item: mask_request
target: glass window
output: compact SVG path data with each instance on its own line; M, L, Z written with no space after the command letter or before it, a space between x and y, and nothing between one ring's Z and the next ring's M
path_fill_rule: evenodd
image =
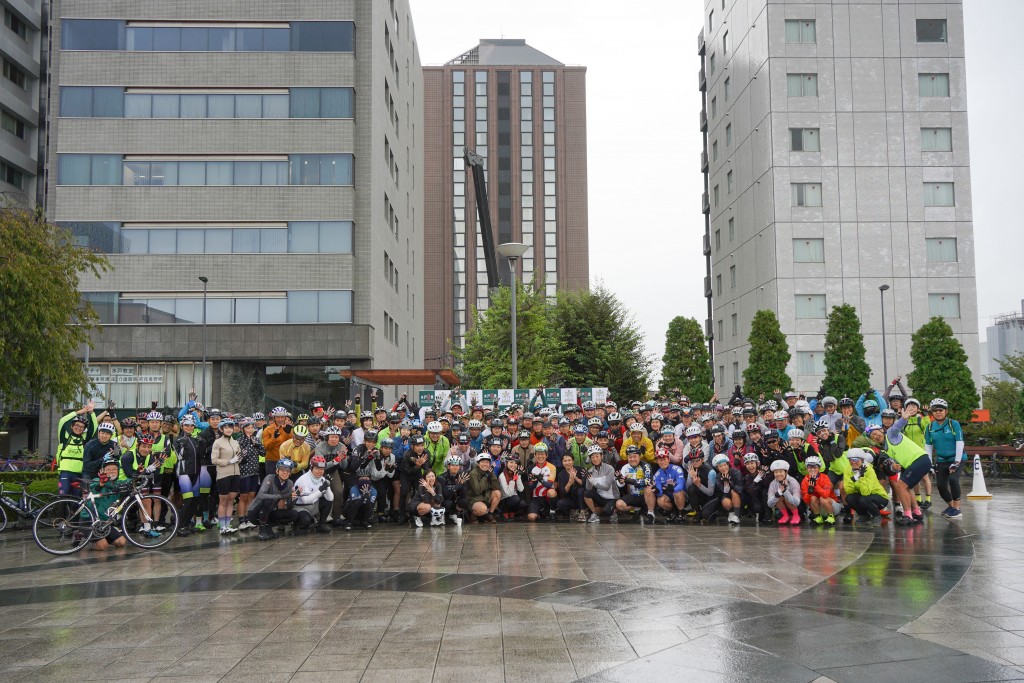
M91 184L91 160L89 155L71 154L58 155L58 184L63 185L87 185Z
M926 238L926 249L927 261L932 263L945 262L957 262L957 242L956 238Z
M159 27L153 29L153 50L167 52L181 52L181 29L178 27Z
M285 228L265 228L260 230L260 251L264 253L287 253L288 241L288 230Z
M71 117L90 117L94 115L93 110L93 88L87 87L69 87L60 87L60 116Z
M351 155L320 155L320 185L350 185L352 182L352 160Z
M152 118L165 118L170 119L179 118L179 95L159 95L157 94L152 96Z
M320 90L320 116L323 118L351 118L353 115L353 107L352 98L353 90L350 88L324 88Z
M919 75L919 97L950 97L949 77L948 73L923 73Z
M124 22L115 20L101 20L63 19L61 23L61 48L68 50L118 50L123 48L123 37Z
M289 118L289 96L282 94L262 95L263 103L263 118Z
M265 186L278 185L289 185L289 163L285 161L268 161L261 163L262 171L261 184Z
M287 322L287 300L283 298L272 299L266 298L260 300L260 323L283 323Z
M240 324L254 324L259 323L260 311L260 299L254 298L239 298L235 300L235 323Z
M126 229L122 231L122 252L126 254L142 254L149 253L149 230Z
M797 353L797 374L804 375L821 376L825 374L824 355L824 351L802 351Z
M208 33L209 41L209 50L218 52L223 51L235 51L235 30L231 28L210 28Z
M290 118L314 118L319 116L320 102L319 89L315 88L292 88L290 91Z
M234 118L234 101L235 99L233 95L228 95L210 94L207 100L207 114L209 118Z
M317 322L319 316L317 308L319 304L318 292L314 291L292 291L287 293L287 321L290 323L300 323Z
M194 94L184 94L180 96L180 118L206 118L207 103L207 99L206 95Z
M288 237L289 242L287 250L291 253L316 253L320 251L319 232L318 223L314 222L294 222L289 224Z
M816 25L815 20L785 20L785 38L787 43L816 43Z
M172 254L177 252L177 231L170 229L155 229L149 231L149 253L156 254Z
M824 263L824 239L820 238L793 239L793 262L812 263Z
M319 294L319 322L351 322L351 302L349 297L351 293L346 291L321 291Z
M254 51L263 51L263 28L236 28L235 45L237 51L249 52Z
M235 229L231 231L232 233L232 253L260 253L260 229Z
M291 185L320 185L320 165L318 155L293 155L290 160L291 166Z
M795 207L822 207L822 200L821 185L816 183L792 183L792 205Z
M181 28L181 51L197 51L204 52L209 50L209 28Z
M153 29L149 27L130 27L126 29L126 49L130 51L152 51L153 47Z
M319 227L319 243L320 251L326 253L352 253L353 249L352 240L353 225L351 221L338 221L336 222L320 222Z
M805 128L790 128L791 147L791 151L799 151L816 152L820 151L820 145L819 141L820 135L819 129Z
M126 94L124 97L124 116L127 118L152 118L152 96L148 94Z
M955 200L954 183L950 182L940 182L936 183L924 183L924 206L929 207L951 207L955 206Z
M233 184L237 185L256 186L261 185L261 162L255 161L236 161L234 164L234 171Z
M150 172L150 185L159 186L174 186L178 185L178 166L177 162L152 162Z
M200 298L176 298L175 315L177 323L202 323L202 306L203 300Z
M815 97L818 95L817 82L817 74L787 74L787 94L791 97Z
M195 253L203 253L205 239L204 230L190 229L179 229L177 232L177 252L182 254Z
M291 22L290 46L292 51L333 52L352 52L354 48L354 24L350 22L336 22L323 21L319 22Z
M228 324L232 322L233 304L234 300L226 298L208 298L207 303L207 322L211 324Z
M948 294L928 294L930 316L939 316L949 318L960 318L960 301L959 294L952 293Z
M290 29L266 28L263 31L263 51L289 51L290 47Z
M232 230L228 229L205 229L205 253L222 254L227 254L232 253Z
M917 42L932 42L943 43L947 42L947 23L946 19L917 19L916 24Z
M827 317L826 308L826 295L822 294L796 294L795 299L796 319L822 319Z
M950 128L921 128L921 144L923 152L948 152L952 151L952 136Z
M262 106L263 96L257 94L249 95L241 95L235 95L234 113L237 118L262 118Z
M211 162L206 163L207 186L226 185L231 185L233 176L233 162Z
M179 184L185 186L200 186L206 184L206 162L187 162L183 161L178 163Z
M147 312L148 318L147 322L154 324L172 324L176 322L175 314L176 306L176 299L149 299L147 302L148 307Z

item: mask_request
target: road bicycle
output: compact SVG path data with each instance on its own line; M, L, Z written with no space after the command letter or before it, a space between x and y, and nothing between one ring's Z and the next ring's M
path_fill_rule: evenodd
M8 514L6 509L9 508L15 514L14 525L24 519L30 521L35 518L38 513L44 506L58 498L55 494L45 493L32 494L28 493L28 489L32 482L28 481L17 481L13 484L21 487L21 495L16 498L11 496L16 495L14 491L5 491L3 482L0 482L0 532L4 531L8 524Z
M43 507L33 521L33 537L42 550L55 555L68 555L80 550L92 540L106 538L112 530L120 530L130 544L143 549L156 549L168 543L178 532L180 521L178 511L168 499L159 495L140 492L142 485L153 478L153 474L143 474L119 483L117 491L119 500L105 511L106 519L101 519L95 502L101 495L90 492L81 498L60 498ZM160 509L169 511L169 521L159 525L157 514Z
M38 471L44 471L49 469L50 461L42 460L23 460L8 458L0 461L0 472Z

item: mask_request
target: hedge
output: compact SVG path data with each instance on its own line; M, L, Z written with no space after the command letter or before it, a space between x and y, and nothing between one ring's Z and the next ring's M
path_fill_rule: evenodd
M30 481L29 493L51 493L56 494L58 489L58 473L49 471L42 472L36 471L28 472L6 472L0 473L0 481L3 485L5 493L15 497L20 494L21 488L13 482L22 481Z

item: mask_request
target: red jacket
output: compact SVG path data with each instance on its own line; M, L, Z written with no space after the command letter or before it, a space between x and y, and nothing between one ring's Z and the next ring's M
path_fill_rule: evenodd
M809 503L812 496L823 498L835 498L831 481L826 474L820 473L817 477L816 482L812 489L810 482L811 478L809 475L804 478L801 485L802 497L804 503Z

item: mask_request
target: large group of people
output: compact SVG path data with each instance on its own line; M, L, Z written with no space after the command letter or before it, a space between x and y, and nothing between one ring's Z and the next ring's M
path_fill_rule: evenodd
M217 528L223 536L254 529L261 540L276 538L284 530L297 534L371 528L384 522L418 527L507 522L728 523L795 525L878 524L888 518L898 526L919 523L931 504L933 478L949 519L961 517L959 477L965 462L963 431L940 397L925 405L908 395L899 376L882 392L872 390L856 398L776 392L772 398L748 399L738 389L727 404L693 402L678 393L672 400L543 405L543 391L528 405L496 406L469 405L457 388L443 402L419 407L403 396L388 409L374 401L368 410L350 404L339 410L314 400L305 413L293 414L279 405L266 414L238 415L201 405L193 392L178 412L153 410L123 419L90 403L60 420L56 465L61 495L108 492L111 482L145 474L142 485L177 502L181 537ZM155 510L142 532L154 535L167 533L169 510ZM115 530L101 545L120 544Z

